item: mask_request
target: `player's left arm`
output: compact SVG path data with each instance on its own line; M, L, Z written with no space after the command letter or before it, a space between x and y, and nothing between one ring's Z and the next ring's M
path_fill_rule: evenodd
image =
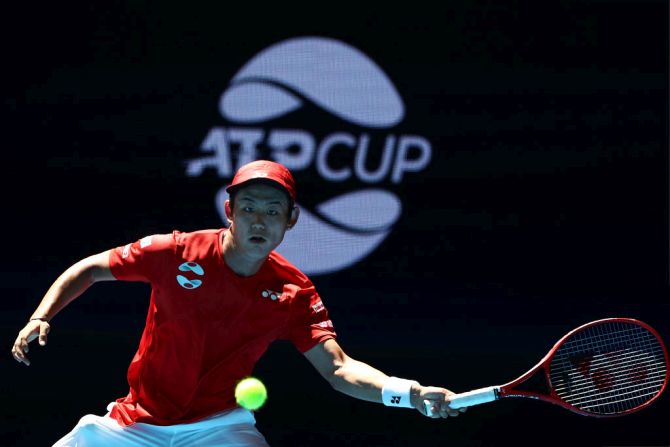
M372 402L383 403L382 390L389 380L389 376L375 368L363 362L353 359L346 354L335 339L328 339L303 354L317 370L331 385L336 390L353 397ZM431 386L423 386L416 382L410 387L410 398L411 406L428 417L423 403L425 399L434 403L433 413L432 417L441 417L456 416L461 412L448 408L448 396L454 393L444 388Z

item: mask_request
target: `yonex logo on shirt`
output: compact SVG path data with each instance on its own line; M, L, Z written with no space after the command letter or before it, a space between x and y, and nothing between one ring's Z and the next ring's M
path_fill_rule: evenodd
M329 329L333 329L333 324L331 320L326 320L328 321L323 321L319 323L318 324L319 327Z
M198 279L189 279L182 274L176 276L177 281L181 287L191 290L199 287L202 285L202 281ZM190 272L194 273L199 276L204 276L204 269L198 264L194 262L184 262L177 268L183 272Z
M276 292L269 289L266 289L261 292L262 297L266 298L270 298L274 301L278 299L281 295L281 292Z

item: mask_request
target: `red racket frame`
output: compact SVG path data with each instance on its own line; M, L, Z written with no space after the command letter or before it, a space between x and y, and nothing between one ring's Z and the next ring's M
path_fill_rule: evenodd
M645 408L661 396L668 383L668 377L670 369L667 349L661 337L655 329L642 321L630 318L607 318L590 322L573 329L556 342L552 349L533 367L520 377L503 385L500 385L496 391L497 398L520 397L533 398L559 405L573 412L592 417L615 417L636 412ZM594 326L606 323L617 323L615 322L631 323L636 324L646 329L655 336L663 350L666 370L665 380L659 392L648 401L641 405L632 409L613 414L596 414L582 410L566 402L559 397L554 388L550 376L550 364L556 352L565 342L576 334ZM540 371L544 372L544 376L551 394L540 393L515 388L524 383Z

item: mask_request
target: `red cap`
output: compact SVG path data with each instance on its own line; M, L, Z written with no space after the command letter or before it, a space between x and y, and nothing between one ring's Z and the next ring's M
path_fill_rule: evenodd
M296 195L295 182L291 173L286 167L281 164L272 161L264 160L257 160L244 165L240 167L233 178L231 183L225 190L230 193L232 190L245 183L254 180L263 180L275 182L285 190L289 195L292 201L296 202Z

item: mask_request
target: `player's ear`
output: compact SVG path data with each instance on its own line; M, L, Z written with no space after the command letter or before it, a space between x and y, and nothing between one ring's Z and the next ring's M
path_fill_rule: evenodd
M228 198L224 203L224 208L226 216L226 217L230 222L232 219L232 211L230 201Z
M287 226L287 229L292 229L295 225L297 222L299 217L300 211L299 207L296 205L292 208L291 213Z

